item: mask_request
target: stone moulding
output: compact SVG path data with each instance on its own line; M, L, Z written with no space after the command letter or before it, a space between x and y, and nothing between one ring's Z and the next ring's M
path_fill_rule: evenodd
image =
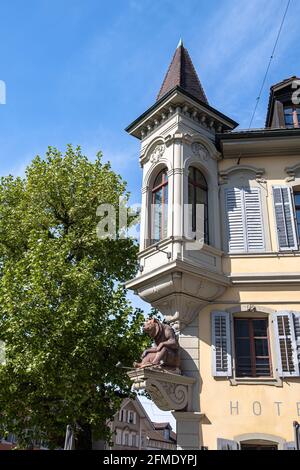
M170 372L160 368L146 368L142 369L136 369L128 372L128 375L133 383L133 389L136 391L144 390L148 392L151 398L158 408L164 411L191 411L192 403L192 387L195 382L195 378L185 376Z
M208 271L204 272L199 269L194 273L187 270L189 264L177 261L165 267L165 271L153 276L148 279L147 273L143 276L138 277L127 284L129 288L134 290L145 302L148 302L162 313L167 321L178 331L182 331L187 325L191 323L200 311L210 302L222 295L229 283L227 279L218 273L211 273L211 277Z

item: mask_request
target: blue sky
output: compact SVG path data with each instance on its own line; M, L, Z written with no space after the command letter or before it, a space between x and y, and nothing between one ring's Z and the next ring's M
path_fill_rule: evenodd
M67 143L80 144L87 155L92 158L99 149L103 151L105 159L111 161L113 168L124 177L132 194L132 202L140 202L141 171L138 164L139 142L125 133L123 129L153 103L180 37L189 51L211 105L238 121L242 127L248 127L253 108L287 2L283 0L177 0L38 0L1 0L0 54L0 79L5 81L7 88L7 105L0 105L0 174L22 175L27 164L37 154L43 155L50 144L64 150ZM293 74L300 75L299 0L292 0L291 5L258 111L252 126L260 128L264 124L269 86Z
M0 79L5 81L7 88L7 105L0 105L0 174L22 175L27 164L37 154L43 155L50 144L64 150L67 143L80 144L87 155L93 157L100 148L104 153L104 158L111 161L113 168L127 180L133 203L140 200L141 171L138 164L139 142L124 132L125 127L153 103L180 37L189 51L211 105L223 112L247 128L286 5L286 0L76 0L2 0L0 7ZM253 127L264 126L269 86L292 75L300 75L299 0L292 0L290 8ZM135 298L135 305L143 305Z
M286 4L286 0L185 0L113 0L109 1L95 0L1 0L0 57L0 78L7 83L7 105L0 105L0 174L22 174L27 163L37 154L43 154L49 144L64 149L67 143L80 144L91 158L99 148L103 150L105 159L111 160L114 169L121 173L128 182L134 200L139 201L141 173L138 162L139 142L125 133L124 128L153 103L180 36L189 51L211 104L240 123L242 127L247 127ZM264 94L253 125L258 128L264 124L269 85L294 74L300 74L299 1L293 0L270 72Z

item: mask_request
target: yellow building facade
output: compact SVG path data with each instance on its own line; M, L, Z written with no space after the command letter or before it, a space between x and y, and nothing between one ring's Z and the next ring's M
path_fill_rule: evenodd
M276 84L271 89L265 129L236 131L237 123L210 106L187 51L181 42L175 53L155 104L127 128L128 132L141 140L141 165L143 169L140 262L139 275L128 284L140 297L159 309L178 333L181 350L182 377L168 377L163 373L146 371L140 379L160 408L173 410L177 423L178 447L182 449L269 449L273 450L294 449L298 446L300 413L300 114L294 91L296 76Z

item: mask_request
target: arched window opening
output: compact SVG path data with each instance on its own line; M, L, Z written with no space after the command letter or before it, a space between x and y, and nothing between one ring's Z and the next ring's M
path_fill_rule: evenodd
M206 180L204 176L199 169L193 167L189 167L188 188L188 203L191 209L190 214L191 214L191 218L190 222L193 234L194 233L203 231L204 241L207 245L209 243L208 222L208 189ZM198 214L202 215L199 220ZM203 226L199 226L200 222Z
M164 168L157 176L154 181L152 191L152 212L151 235L151 242L156 243L161 240L167 237L168 205L168 181L167 168Z

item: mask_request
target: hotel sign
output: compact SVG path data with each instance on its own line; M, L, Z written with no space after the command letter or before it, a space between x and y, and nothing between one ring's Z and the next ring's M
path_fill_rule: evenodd
M300 417L300 401L293 404L289 403L287 406L284 402L279 401L269 402L267 406L262 404L262 402L258 401L254 401L246 406L243 402L243 404L238 401L230 401L229 406L229 412L231 416L236 416L246 411L250 414L256 416L262 416L266 411L268 406L268 412L271 406L271 408L276 416L280 416L286 412L287 410L291 412L296 416Z

